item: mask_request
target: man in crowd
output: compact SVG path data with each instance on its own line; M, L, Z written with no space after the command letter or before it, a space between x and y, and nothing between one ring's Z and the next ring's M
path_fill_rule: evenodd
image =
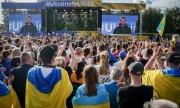
M12 81L12 86L14 90L15 90L19 100L22 107L25 108L25 97L26 83L27 75L30 68L32 68L33 64L33 60L32 56L30 52L23 52L21 55L21 60L22 66L21 66L18 68L13 70L11 74L15 76L13 77L15 77L13 83Z
M155 51L152 57L148 62L145 67L145 73L142 78L142 80L143 84L148 85L152 85L154 88L154 96L157 98L161 99L165 99L170 100L180 105L180 100L179 96L176 95L179 94L180 94L180 58L180 54L176 52L169 53L166 55L166 59L164 63L164 64L161 62L159 51ZM154 65L156 61L159 63L157 63L159 67L163 67L163 66L165 63L165 69L157 70L148 70Z
M142 85L141 81L141 77L143 73L144 69L144 67L142 63L138 62L135 62L131 63L128 67L129 72L130 72L129 74L131 78L131 83L130 85L119 89L117 98L119 106L119 108L135 108L133 107L139 108L143 108L143 106L144 102L149 101L150 101L153 96L153 88L152 86L148 86Z
M127 54L124 50L120 52L119 55L120 61L116 62L114 65L114 67L121 69L122 64L123 65L125 57L126 59Z
M173 35L172 40L170 42L170 49L173 51L179 52L180 54L180 38L178 34L174 34L176 35Z
M143 55L143 58L141 58L137 61L141 62L145 67L146 64L153 54L153 50L149 48L147 49L145 49L145 51Z
M38 106L38 108L65 108L66 106L66 101L72 91L72 85L69 79L68 73L64 70L60 68L56 68L53 66L55 55L55 51L53 47L49 45L45 46L40 50L40 58L42 62L42 66L37 66L31 69L30 70L27 77L26 90L26 102L25 107L28 108L33 108Z
M118 26L114 29L113 34L131 34L131 28L127 26L126 22L126 18L125 17L121 17L120 21L119 26Z
M33 25L32 21L32 17L30 16L26 16L26 21L24 26L20 29L20 33L30 33L34 34L37 33L37 29L36 26Z

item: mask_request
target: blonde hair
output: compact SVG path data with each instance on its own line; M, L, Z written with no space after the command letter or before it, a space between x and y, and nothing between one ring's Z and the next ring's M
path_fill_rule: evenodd
M101 75L105 75L109 74L109 55L107 51L104 51L100 53L100 57L99 70L99 74Z
M21 55L21 49L19 48L14 48L12 51L12 58L16 57L20 57Z
M65 68L66 62L65 63L65 58L61 56L60 57L56 57L55 60L55 65L58 67Z

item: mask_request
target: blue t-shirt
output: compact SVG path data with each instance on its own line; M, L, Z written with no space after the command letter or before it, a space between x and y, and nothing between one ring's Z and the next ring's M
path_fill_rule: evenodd
M118 85L117 87L118 82L108 82L110 83L106 83L105 86L106 89L109 94L110 102L110 104L111 108L118 108L117 97L117 92L119 88Z
M4 76L2 72L0 70L0 81L4 82L3 81L4 79ZM0 68L3 67L2 63L1 65L0 63Z

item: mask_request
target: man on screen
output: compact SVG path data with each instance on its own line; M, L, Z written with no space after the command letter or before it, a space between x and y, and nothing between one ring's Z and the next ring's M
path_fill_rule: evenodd
M32 21L32 17L30 16L26 16L26 21L24 27L23 25L20 31L20 33L33 33L31 34L37 33L37 29L36 26L33 25Z
M119 26L118 26L114 29L113 34L131 34L131 28L127 26L126 22L126 18L125 17L121 17L120 21Z

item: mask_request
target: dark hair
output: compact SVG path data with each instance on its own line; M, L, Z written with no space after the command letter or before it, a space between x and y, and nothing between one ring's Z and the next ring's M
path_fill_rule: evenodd
M135 58L133 57L126 57L124 61L124 64L123 64L121 69L123 70L124 74L125 77L129 77L129 72L128 67L131 63L135 62Z
M113 43L112 44L113 48L116 48L117 44L116 46L116 42L115 42Z
M93 56L96 56L97 54L97 50L93 50L92 53Z
M6 50L4 52L3 50L1 63L4 65L6 63L5 58L6 60L11 53L9 52L11 51Z
M4 51L3 50L3 47L1 45L0 47L0 52Z
M125 19L125 20L127 19L123 16L122 15L121 19Z
M15 39L15 44L17 44L20 40L21 39Z
M54 49L56 53L58 49L58 46L54 44L51 45Z
M84 55L85 57L90 54L90 48L85 48L84 51Z
M27 17L26 15L26 19L28 17L32 19L32 17L28 15Z
M92 49L97 51L97 46L94 45Z
M121 45L119 44L118 43L116 47L119 51L121 49Z
M61 56L66 57L67 55L66 51L64 49L61 55Z
M9 58L7 57L11 54L10 51L6 50L4 52L3 50L2 56L4 59Z
M154 55L153 54L153 50L149 48L148 47L146 54L148 56Z
M131 46L131 50L134 50L135 48L135 46Z
M93 46L92 51L92 55L95 56L97 55L97 46Z
M41 61L42 61L44 65L50 64L52 61L55 55L55 51L52 46L48 45L44 46L40 51L40 55Z
M82 77L82 73L85 66L85 63L83 61L79 61L77 65L76 73L77 77L77 81L78 80Z
M168 53L166 56L167 61L177 66L179 66L180 62L180 53L176 52L170 52L172 53Z
M123 44L122 47L123 49L127 49L128 47L128 45L127 44Z
M9 50L11 46L9 45L5 45L4 48L4 50Z
M98 84L98 74L96 68L93 66L89 66L91 65L87 66L86 66L83 72L83 76L84 82L86 86L86 95L89 96L96 96L97 94L96 84Z
M106 48L104 44L101 44L99 47L99 51L101 52L106 50Z
M8 42L10 45L12 42L12 41L9 37Z
M21 63L20 57L15 57L13 58L12 58L11 62L11 66L14 67L18 67L20 65L17 65Z

